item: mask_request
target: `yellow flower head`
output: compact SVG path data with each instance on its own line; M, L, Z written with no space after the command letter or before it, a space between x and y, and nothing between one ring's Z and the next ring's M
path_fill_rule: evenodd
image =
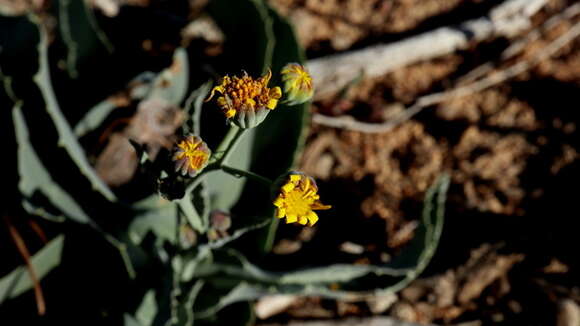
M184 176L188 175L192 177L202 170L207 164L211 155L211 151L206 144L199 136L189 135L182 139L179 143L177 143L174 149L173 160L175 163L175 171L180 173Z
M251 128L256 126L263 121L269 112L275 108L282 94L280 87L268 88L268 83L272 75L270 69L265 75L255 80L245 72L242 77L235 76L231 77L226 75L222 79L221 83L213 88L206 102L212 99L216 92L222 94L217 99L217 104L222 110L227 119L232 119L236 124L242 128Z
M287 102L290 105L302 104L311 99L314 93L312 79L306 68L299 64L295 63L289 63L282 68L281 73L284 84L284 93L286 94Z
M326 210L331 208L331 206L322 204L319 199L318 190L314 179L300 172L292 172L278 180L275 184L280 185L276 190L276 197L272 203L277 207L276 213L276 217L281 218L286 217L286 223L297 223L312 226L318 221L318 216L313 210Z

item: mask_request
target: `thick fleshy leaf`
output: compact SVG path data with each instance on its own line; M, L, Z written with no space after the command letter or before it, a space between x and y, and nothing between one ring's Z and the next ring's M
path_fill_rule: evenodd
M74 132L77 137L82 137L100 127L113 111L117 108L117 104L110 98L108 98L90 108L81 120L74 126ZM148 96L151 92L153 87L153 83L156 75L152 72L147 71L140 74L128 83L131 85L140 85L130 89L130 97L134 100L141 100Z
M186 94L188 88L189 68L187 52L182 47L175 50L171 66L160 72L154 82L152 91L147 98L161 98L173 105L179 106Z
M149 232L153 232L159 238L175 244L177 240L176 238L177 218L177 208L174 203L166 202L164 199L156 198L159 203L158 207L146 209L141 214L137 214L129 227L129 234L133 242L140 243L145 235Z
M199 87L191 93L187 100L185 104L185 111L189 117L185 122L183 127L184 131L184 134L192 133L195 135L201 135L201 112L203 105L204 101L207 97L211 89L212 83L210 80Z
M50 116L59 134L59 145L63 146L80 170L91 183L94 188L110 201L116 201L116 197L106 184L102 181L88 161L84 151L73 132L66 118L63 114L53 91L49 68L48 53L48 37L47 33L41 25L37 25L40 36L40 41L38 45L39 69L33 79L42 94L46 106L45 108Z
M66 67L71 78L77 78L79 74L79 68L87 57L94 55L95 51L102 47L111 53L113 49L112 45L102 30L97 25L92 9L88 8L85 1L65 0L57 1L58 11L58 24L61 36L67 48Z
M49 200L51 204L57 208L67 217L81 223L90 223L90 218L70 195L61 188L52 178L50 174L43 165L30 142L28 129L19 105L16 105L12 111L17 143L18 143L18 172L20 176L19 189L23 196L31 200L36 191L40 191Z

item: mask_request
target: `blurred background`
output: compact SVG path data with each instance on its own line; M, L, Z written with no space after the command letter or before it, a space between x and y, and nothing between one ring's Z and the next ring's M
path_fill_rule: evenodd
M174 0L0 0L0 69L3 85L0 101L4 175L0 230L0 324L47 324L168 325L172 324L333 326L346 325L580 325L580 287L577 232L577 185L580 175L578 123L580 104L580 2L568 0ZM209 227L207 235L181 221L175 207L148 202L159 190L140 153L126 139L145 145L152 165L161 164L182 128L201 107L201 133L213 149L226 131L220 111L201 101L209 89L203 83L244 69L256 77L271 67L275 74L287 62L301 62L310 70L316 90L312 102L298 108L283 108L269 119L279 132L257 129L245 165L272 178L293 167L316 178L322 200L333 206L314 228L282 225L254 234L239 216L272 214L251 185L240 185L238 193L221 205L228 179L214 179L208 190L214 212L205 207ZM230 245L247 259L273 273L315 266L400 266L392 263L407 254L429 230L430 191L440 195L435 229L443 229L423 242L413 273L403 268L406 282L398 283L380 274L325 282L325 274L290 285L259 281L257 274L234 277L217 262L231 262L233 254L218 253L197 259L187 256L218 238L227 239L238 230L246 235ZM208 267L187 278L172 273L187 265L199 266L209 260ZM239 277L249 284L260 283L260 291L239 290ZM177 216L168 226L158 221L168 214ZM232 225L218 225L224 214Z

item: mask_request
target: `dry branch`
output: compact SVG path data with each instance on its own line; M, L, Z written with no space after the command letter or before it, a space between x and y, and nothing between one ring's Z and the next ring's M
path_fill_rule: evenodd
M448 54L460 49L464 49L474 42L478 42L495 37L511 37L530 27L530 18L546 4L548 0L507 0L490 11L488 16L466 22L455 27L444 27L391 44L375 45L364 49L311 60L307 64L317 88L315 99L320 99L330 96L344 87L362 73L366 77L376 77L410 64Z
M283 325L290 326L419 326L420 324L401 321L395 319L390 317L378 316L363 318L348 318L340 320L332 320L310 321L291 321ZM262 324L262 326L282 326L282 324Z
M580 36L580 21L574 25L565 33L540 50L532 57L528 59L517 63L503 70L494 73L486 77L473 82L466 85L457 87L450 90L419 97L413 105L394 118L381 124L377 124L361 122L354 120L351 116L331 117L318 114L313 114L313 122L327 126L345 129L367 133L377 133L386 132L403 122L408 120L425 108L453 98L469 95L483 90L515 77L520 74L528 70L543 60L553 55L566 45Z

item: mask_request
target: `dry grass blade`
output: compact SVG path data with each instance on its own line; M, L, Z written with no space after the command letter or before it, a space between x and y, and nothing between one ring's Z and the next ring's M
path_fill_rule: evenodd
M46 311L46 307L44 298L41 286L33 266L32 266L30 254L26 245L20 234L16 228L12 223L9 216L4 216L4 220L8 228L10 235L16 246L19 252L26 264L27 270L34 285L34 290L38 313L40 316L44 315Z
M45 244L49 241L48 240L45 233L38 223L32 220L29 220L28 223L31 228L43 243Z

